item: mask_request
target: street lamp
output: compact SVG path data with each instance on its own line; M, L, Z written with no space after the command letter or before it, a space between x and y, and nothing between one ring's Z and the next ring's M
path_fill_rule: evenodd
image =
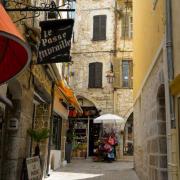
M108 83L112 84L114 81L114 74L111 70L109 71L108 71L106 76L107 80Z

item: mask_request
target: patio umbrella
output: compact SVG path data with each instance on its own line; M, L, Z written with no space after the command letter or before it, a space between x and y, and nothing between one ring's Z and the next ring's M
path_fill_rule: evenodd
M117 123L121 124L125 122L124 118L121 117L114 114L104 114L100 116L93 120L95 121L92 122L97 123Z
M1 84L9 80L15 76L22 71L26 65L27 65L31 58L31 52L27 44L22 36L9 16L6 12L1 3L0 5L0 84Z

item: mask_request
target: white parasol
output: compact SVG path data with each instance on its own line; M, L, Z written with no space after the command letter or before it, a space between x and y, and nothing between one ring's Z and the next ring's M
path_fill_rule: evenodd
M104 114L100 116L93 120L95 121L92 122L97 123L117 123L121 124L125 122L124 118L121 117L114 114Z

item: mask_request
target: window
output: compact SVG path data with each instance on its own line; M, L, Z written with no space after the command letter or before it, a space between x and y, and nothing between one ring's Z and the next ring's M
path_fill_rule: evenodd
M106 40L106 19L107 19L106 15L96 15L98 16L94 16L93 19L93 40L96 41L102 40Z
M132 64L132 60L123 60L122 63L122 87L127 88L132 88L132 84L133 86L132 81L133 69Z
M128 14L124 14L122 18L122 24L121 37L124 38L130 38L130 40L133 36L133 17L132 16Z
M54 115L53 118L52 134L52 148L56 150L60 150L61 148L61 136L62 122L62 118L61 120L60 116L58 116Z
M102 67L103 67L102 63L96 62L94 63L90 63L89 66L89 83L88 87L91 88L102 88Z

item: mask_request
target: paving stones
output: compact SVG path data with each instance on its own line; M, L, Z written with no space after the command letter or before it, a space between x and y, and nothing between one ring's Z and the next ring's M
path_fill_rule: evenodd
M94 180L139 180L134 170L133 169L133 162L118 162L108 163L98 162L94 162L90 159L86 159L88 160L75 160L73 161L65 167L51 173L50 177L47 178L47 180L79 180L83 179Z

